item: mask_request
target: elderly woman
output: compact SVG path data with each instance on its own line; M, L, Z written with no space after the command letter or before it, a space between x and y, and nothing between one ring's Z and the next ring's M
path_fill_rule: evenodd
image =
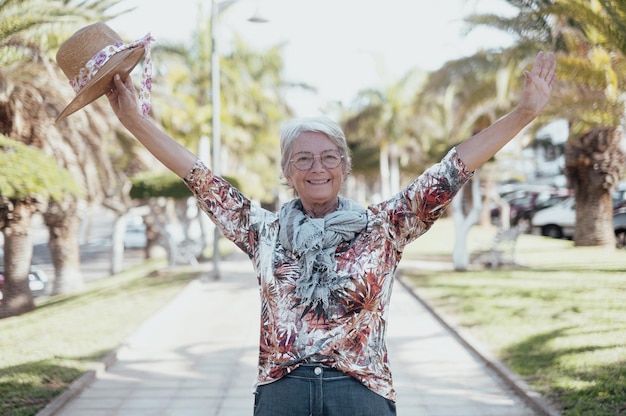
M441 215L456 193L480 166L490 158L539 114L548 101L556 77L554 56L539 53L531 71L525 71L525 85L519 104L511 113L450 151L441 162L428 169L402 191L390 199L366 208L339 195L341 186L350 171L351 161L344 134L336 122L323 118L296 119L286 124L281 135L282 172L297 197L282 206L278 213L267 211L256 205L199 161L197 157L156 127L139 113L130 79L123 80L117 75L114 80L115 89L107 94L113 109L124 126L163 163L186 182L201 206L226 236L251 258L259 281L262 306L260 347L254 412L256 416L341 415L395 415L395 397L385 343L387 314L394 273L406 245L427 231Z

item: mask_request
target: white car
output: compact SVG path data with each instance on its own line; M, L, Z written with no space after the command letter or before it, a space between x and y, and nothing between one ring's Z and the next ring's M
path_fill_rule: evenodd
M142 218L138 216L133 216L135 217L131 217L127 224L125 233L124 238L124 248L129 249L143 248L146 247L147 243L146 226Z
M576 222L575 201L574 197L570 197L548 208L543 209L535 213L531 220L533 233L555 238L573 238Z
M45 295L47 290L48 284L48 278L45 272L41 269L32 265L29 274L29 286L31 293L35 296L40 296ZM0 304L3 297L2 291L4 284L4 271L0 268Z

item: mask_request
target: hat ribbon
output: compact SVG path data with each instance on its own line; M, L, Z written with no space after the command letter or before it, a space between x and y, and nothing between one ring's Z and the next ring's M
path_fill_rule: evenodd
M125 50L141 47L145 47L145 62L141 77L141 87L139 93L139 101L141 109L143 115L146 116L150 110L151 106L152 70L152 63L150 51L150 42L154 40L150 33L142 38L131 43L118 42L114 44L108 45L92 57L79 72L78 75L69 81L74 90L77 94L84 88L97 73L115 54Z

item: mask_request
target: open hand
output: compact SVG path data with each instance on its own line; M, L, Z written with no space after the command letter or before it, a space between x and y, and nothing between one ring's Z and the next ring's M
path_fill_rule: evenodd
M551 53L546 56L543 52L539 52L531 71L524 71L525 79L524 87L518 109L526 113L531 117L536 117L546 105L550 97L553 86L556 80L556 63L554 55Z

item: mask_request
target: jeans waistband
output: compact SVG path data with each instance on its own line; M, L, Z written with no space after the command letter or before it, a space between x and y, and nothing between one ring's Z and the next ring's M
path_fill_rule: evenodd
M324 380L349 378L352 377L340 371L326 365L320 364L308 363L306 364L302 364L284 377L311 379L324 379Z

